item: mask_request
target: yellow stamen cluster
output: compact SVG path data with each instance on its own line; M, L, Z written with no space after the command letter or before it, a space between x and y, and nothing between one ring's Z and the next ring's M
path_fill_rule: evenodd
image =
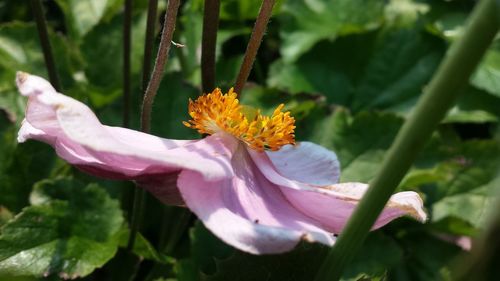
M254 111L253 117L244 113L244 107L240 105L235 92L231 89L227 94L223 94L218 88L211 93L201 96L194 101L189 99L189 114L193 119L182 123L186 126L195 129L200 133L205 134L213 134L220 131L224 131L234 136L244 142L252 148L258 151L263 151L267 149L275 151L280 149L283 145L290 144L295 144L294 133L295 126L294 125L295 121L289 112L282 112L284 105L282 104L276 108L271 116L267 116L261 115L259 110Z

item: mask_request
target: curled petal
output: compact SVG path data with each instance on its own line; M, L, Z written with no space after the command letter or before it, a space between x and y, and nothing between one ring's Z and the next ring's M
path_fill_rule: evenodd
M89 108L81 102L58 93L42 78L24 73L19 73L16 80L19 89L22 94L29 97L25 120L18 137L19 142L31 138L46 142L53 146L60 157L83 170L98 176L120 179L143 180L145 176L172 173L177 173L184 169L188 169L201 173L206 180L218 180L232 175L232 170L229 162L232 154L237 145L237 141L225 135L216 135L197 141L181 141L164 139L135 131L122 128L103 126Z
M265 178L251 160L245 149L241 147L235 154L232 163L235 175L233 179L227 179L216 182L207 182L199 175L189 171L184 171L180 174L177 184L186 204L203 222L214 234L227 243L241 250L255 254L278 253L288 251L295 247L300 240L315 241L328 245L332 245L334 241L333 235L322 229L319 223L295 209L282 194L279 188Z
M366 184L358 183L343 183L330 185L319 187L299 182L285 177L277 171L270 159L264 154L252 151L250 151L250 155L266 178L280 187L282 192L293 206L308 216L321 222L326 229L334 233L338 233L341 231L368 187ZM378 228L399 217L406 215L411 216L418 220L422 221L426 221L426 215L423 209L423 203L420 197L417 193L408 191L394 194L390 199L385 208L376 221L373 229Z
M300 182L318 186L322 186L334 184L338 182L340 175L340 165L335 153L319 145L309 142L301 142L296 145L289 145L283 146L279 151L265 151L277 171L286 178Z

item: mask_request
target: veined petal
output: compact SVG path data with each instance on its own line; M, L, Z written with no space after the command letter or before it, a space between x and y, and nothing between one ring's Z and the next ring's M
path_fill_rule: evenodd
M237 145L237 141L233 138L225 135L217 134L199 141L181 141L164 139L139 132L122 128L103 126L89 108L81 102L58 93L42 78L24 73L18 73L16 81L21 94L29 97L26 113L26 119L19 134L19 140L23 141L28 138L32 138L46 142L54 146L59 156L83 170L98 176L122 179L143 179L145 175L153 175L178 172L185 168L201 173L206 180L218 180L233 175L229 160Z
M332 245L335 239L332 234L322 229L319 223L294 208L283 195L279 187L270 182L253 163L244 147L240 147L233 157L232 162L235 176L231 179L225 179L218 182L208 182L198 175L189 171L181 172L177 184L186 204L214 234L227 243L243 251L255 254L278 253L288 251L295 247L300 240L315 241L328 245Z
M296 208L308 216L321 222L326 229L334 233L340 233L349 218L368 187L368 185L360 183L343 183L324 186L320 187L300 182L285 177L284 175L280 174L266 154L249 150L249 152L256 165L265 176L269 180L280 187L282 192L290 203ZM399 217L406 215L411 216L418 220L422 221L426 221L426 215L423 209L423 201L417 193L408 191L394 194L389 201L373 227L373 229L378 228Z
M313 185L322 186L334 184L338 182L340 175L340 165L335 153L319 145L309 142L301 142L296 145L289 145L283 146L279 151L266 151L266 153L278 172L285 177L292 180Z

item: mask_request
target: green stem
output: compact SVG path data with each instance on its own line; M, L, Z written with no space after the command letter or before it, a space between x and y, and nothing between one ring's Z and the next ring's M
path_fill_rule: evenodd
M201 56L202 89L204 93L210 93L215 87L215 66L216 44L219 20L220 0L205 0L204 9Z
M145 189L138 187L134 188L134 197L131 218L131 223L130 234L127 246L127 250L131 252L133 250L137 235L141 222L143 216L145 203L146 193Z
M153 102L162 79L165 65L168 59L168 53L175 28L178 9L180 4L180 0L169 0L165 17L164 25L158 52L152 74L148 84L144 95L141 113L141 131L148 133L150 132L151 124L151 115ZM144 206L144 200L146 193L144 189L137 187L134 196L134 203L132 212L131 231L128 243L128 248L130 251L133 247L137 233L141 223Z
M275 4L275 0L263 0L262 4L260 8L259 14L257 19L248 44L242 64L238 75L236 80L235 87L235 92L241 96L244 85L245 85L253 65L256 56L266 29L267 25L272 14L272 10Z
M498 29L494 0L484 0L478 3L471 16L463 36L451 46L448 52L411 116L401 129L396 139L384 160L380 170L342 232L333 248L328 255L318 273L315 280L319 281L328 280L339 280L344 269L356 254L372 226L390 197L441 119L460 93L460 89L467 85L469 78L493 39Z
M164 206L162 217L162 224L160 230L160 234L159 249L164 253L168 255L172 253L175 249L178 243L181 239L187 228L192 215L188 209L179 207L171 206Z
M57 91L61 91L61 87L59 79L57 74L55 62L51 46L44 12L41 0L31 0L31 4L35 19L38 31L40 41L44 58L50 81L52 85Z
M145 41L143 62L142 85L142 91L146 90L150 76L151 66L152 62L153 48L155 31L155 27L157 16L158 0L149 0L148 3L147 21L145 37Z
M175 218L176 222L173 228L170 232L170 236L164 247L164 252L168 254L172 254L182 237L186 230L189 225L190 219L191 221L192 213L187 209L180 210Z
M132 7L133 3L132 0L125 0L124 7L124 14L123 37L123 101L123 118L122 116L123 127L129 127L130 104L131 82L131 36L132 14Z

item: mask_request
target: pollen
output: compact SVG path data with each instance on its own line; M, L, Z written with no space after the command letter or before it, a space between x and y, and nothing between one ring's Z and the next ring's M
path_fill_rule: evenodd
M295 119L287 112L281 111L285 105L281 104L276 108L271 116L262 115L259 110L244 106L240 104L236 94L232 88L224 95L218 87L212 93L206 94L201 96L194 101L190 99L188 110L192 120L182 123L187 127L192 128L203 134L212 134L223 131L230 134L244 142L251 148L258 151L271 150L275 151L287 144L295 144L295 137L294 133L295 125Z

